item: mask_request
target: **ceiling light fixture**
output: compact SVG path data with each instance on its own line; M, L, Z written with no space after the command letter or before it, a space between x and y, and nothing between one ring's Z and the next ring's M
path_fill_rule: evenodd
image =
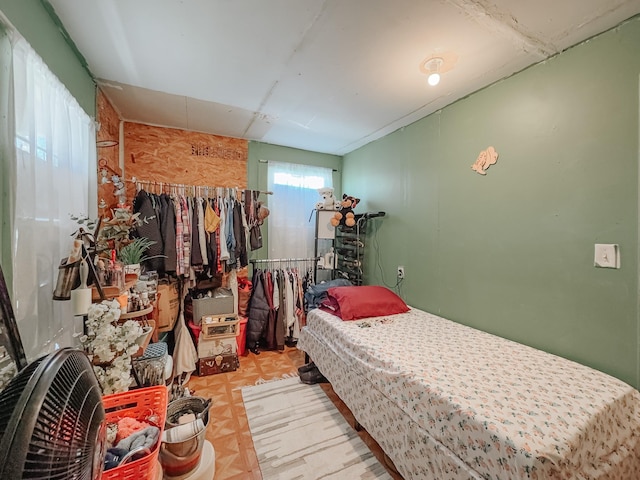
M428 75L427 81L430 86L435 86L439 83L440 79L440 70L444 61L439 57L434 57L425 61L424 66L424 70Z

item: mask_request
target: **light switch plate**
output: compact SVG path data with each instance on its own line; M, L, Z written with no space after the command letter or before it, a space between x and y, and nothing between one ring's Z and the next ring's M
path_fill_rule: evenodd
M620 269L620 253L618 244L595 244L594 265L601 268L609 268Z

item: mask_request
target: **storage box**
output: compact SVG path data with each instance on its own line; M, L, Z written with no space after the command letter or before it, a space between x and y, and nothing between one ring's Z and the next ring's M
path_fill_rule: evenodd
M207 315L203 316L200 323L201 331L201 335L205 338L212 338L222 336L237 335L239 330L238 327L239 321L236 314L227 314L217 316Z
M158 325L157 326L159 332L163 332L172 330L178 315L180 303L179 297L178 286L176 282L170 282L172 283L158 285L157 290Z
M198 360L198 376L205 376L238 370L239 366L238 354L232 354L230 355L220 355L212 357L203 358Z
M205 338L201 333L198 340L197 345L198 358L214 357L218 355L227 355L236 354L238 350L235 334L225 336L221 336L213 338Z
M199 324L203 316L208 315L219 315L235 313L233 291L226 289L217 289L214 296L197 299L195 298L192 300L193 304L193 319L194 323Z

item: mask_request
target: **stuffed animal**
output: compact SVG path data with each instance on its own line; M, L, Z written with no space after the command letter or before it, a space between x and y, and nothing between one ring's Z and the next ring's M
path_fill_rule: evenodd
M326 187L318 189L318 192L322 198L322 200L316 204L316 210L336 210L340 207L340 203L334 196L334 192L333 188Z
M354 226L356 222L353 210L360 201L360 199L343 193L343 198L340 204L339 211L334 214L330 221L331 225L335 227L339 225L350 227Z

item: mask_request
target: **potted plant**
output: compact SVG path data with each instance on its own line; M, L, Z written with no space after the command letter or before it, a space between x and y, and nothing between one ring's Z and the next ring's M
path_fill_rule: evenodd
M149 247L157 243L145 237L137 237L120 249L117 254L118 258L125 266L125 273L134 273L139 274L140 270L140 264L150 258L156 258L146 256L145 253Z

